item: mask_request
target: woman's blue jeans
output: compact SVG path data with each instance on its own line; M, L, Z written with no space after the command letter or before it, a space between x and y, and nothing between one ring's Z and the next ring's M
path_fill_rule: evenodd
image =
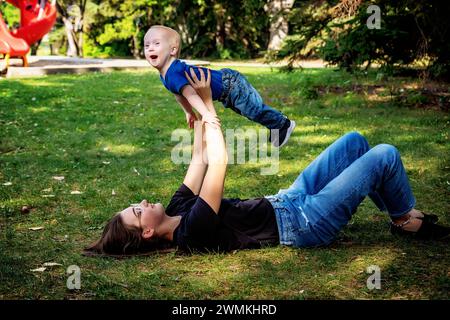
M399 152L393 145L381 144L371 148L365 138L357 132L351 132L338 139L316 158L299 176L289 188L280 190L278 194L266 197L271 203L275 210L281 244L299 247L311 247L327 245L333 242L342 228L348 223L360 204L368 194L380 210L387 210L391 218L397 218L409 212L415 206L415 201Z

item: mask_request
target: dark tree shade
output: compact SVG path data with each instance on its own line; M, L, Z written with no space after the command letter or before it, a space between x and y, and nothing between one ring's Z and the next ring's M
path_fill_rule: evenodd
M312 56L319 56L325 60L348 70L353 70L362 66L368 67L374 61L384 66L392 67L396 65L404 65L420 59L429 59L428 70L434 76L449 79L450 71L450 51L448 15L450 7L450 3L446 1L414 1L410 0L402 1L395 1L381 0L375 2L343 0L339 2L335 1L298 1L292 13L290 21L293 31L283 47L276 55L276 59L289 58L291 66L296 59ZM366 12L369 4L377 4L381 10L381 29L369 29L366 24L370 14ZM337 8L350 8L350 14L346 16L341 10L332 10Z

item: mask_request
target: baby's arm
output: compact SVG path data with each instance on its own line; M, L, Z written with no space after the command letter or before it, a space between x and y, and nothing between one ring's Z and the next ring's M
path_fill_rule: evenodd
M194 127L194 122L198 120L197 116L192 108L191 104L187 101L185 97L178 95L180 94L175 94L175 98L180 106L184 111L185 116L186 114L186 121L188 124L189 128L193 129Z
M184 111L185 112L186 120L188 124L191 129L194 128L194 124L198 119L196 114L192 108L192 107L185 97L181 96L182 95L175 94L175 97L177 101Z
M182 108L186 114L192 113L193 112L191 104L188 102L186 98L181 95L175 94L175 97L177 101Z

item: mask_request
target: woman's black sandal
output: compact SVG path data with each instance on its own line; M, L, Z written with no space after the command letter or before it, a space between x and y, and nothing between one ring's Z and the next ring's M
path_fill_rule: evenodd
M437 215L429 213L422 212L422 214L425 216L421 217L418 217L418 219L432 223L436 223L438 220L439 219Z
M412 238L423 240L442 240L450 236L450 228L433 223L430 218L424 219L425 215L424 218L417 218L422 220L422 224L416 232L404 230L403 227L410 222L413 217L411 217L403 223L397 224L391 221L390 224L390 230L392 234L396 235L414 237Z

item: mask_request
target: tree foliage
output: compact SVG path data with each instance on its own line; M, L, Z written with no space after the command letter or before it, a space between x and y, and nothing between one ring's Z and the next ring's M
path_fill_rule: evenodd
M15 28L19 26L20 22L20 12L13 6L6 2L1 2L0 0L0 11L2 14L5 21L9 28Z
M427 66L427 71L436 76L450 78L450 51L448 15L450 2L434 0L371 1L357 0L299 0L295 1L279 0L113 0L57 0L58 20L49 38L53 53L98 57L126 56L143 57L143 38L150 25L160 24L172 27L180 33L182 40L181 57L252 58L267 54L272 59L288 59L291 68L298 59L318 57L348 70L353 70L376 63L388 68L420 62ZM279 21L279 14L275 14L274 8L288 8L280 11L284 17L288 16L289 34L280 50L273 52L266 51L270 40L278 34L285 34L286 30L274 30L278 25L286 27L286 20ZM381 29L369 29L366 24L370 14L366 9L371 4L376 4L381 9ZM4 17L12 28L18 25L19 13L13 6L3 3L0 7Z
M182 57L203 57L207 56L221 58L251 58L261 55L266 49L269 40L270 18L264 8L267 3L280 0L238 0L234 1L220 0L102 0L57 0L58 18L54 28L50 35L50 41L53 53L80 56L107 57L116 56L128 56L143 57L142 47L144 35L151 25L160 24L172 27L180 33L182 40ZM7 9L9 23L18 23L19 11L10 5L1 5Z
M393 68L397 65L407 65L413 62L422 61L427 62L427 70L435 76L448 78L450 71L450 52L448 14L450 7L448 2L432 0L428 1L414 1L410 0L398 1L379 0L375 2L352 0L339 1L304 1L298 2L291 15L292 35L286 39L284 47L275 54L276 59L288 58L291 66L297 59L312 56L317 56L348 70L352 70L362 67L367 67L375 61L385 67ZM381 8L381 29L369 29L366 24L370 15L366 8L371 4L375 4ZM351 12L341 12L343 7L352 8ZM355 4L346 6L343 4Z
M223 58L240 57L255 57L267 46L269 19L264 11L265 1L251 0L228 1L196 0L140 0L136 1L128 0L121 1L110 0L108 1L93 1L98 7L93 23L89 26L87 35L89 39L87 52L96 55L103 53L107 55L133 55L137 57L143 57L142 44L145 33L151 25L158 24L166 25L175 29L180 33L183 45L182 56L187 57L197 56L195 57L214 56Z

